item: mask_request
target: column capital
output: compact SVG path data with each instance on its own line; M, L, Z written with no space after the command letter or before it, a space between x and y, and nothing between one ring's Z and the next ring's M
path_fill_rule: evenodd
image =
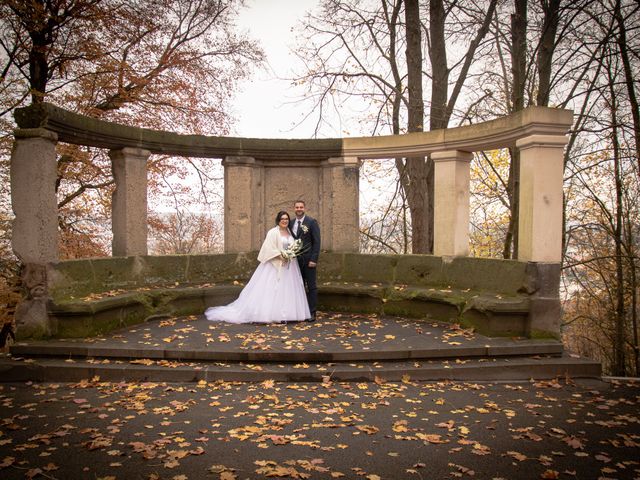
M111 159L114 159L123 157L127 158L147 160L152 153L148 150L139 148L131 147L125 147L118 149L112 149L108 152Z
M320 163L324 167L337 167L341 166L350 167L355 167L359 168L361 163L359 158L355 156L348 156L346 157L331 157L324 160Z
M448 150L446 151L439 151L431 153L431 160L434 162L461 161L470 162L473 158L473 154L474 153L460 150Z
M58 141L58 136L55 132L48 130L44 128L19 128L14 130L14 138L19 139L40 138L51 141L55 143Z
M222 161L222 165L225 167L241 166L256 167L260 167L264 164L261 161L257 160L253 157L247 156L226 156Z
M565 135L542 135L536 134L521 138L516 141L516 146L520 151L532 148L563 148L568 142L568 137Z

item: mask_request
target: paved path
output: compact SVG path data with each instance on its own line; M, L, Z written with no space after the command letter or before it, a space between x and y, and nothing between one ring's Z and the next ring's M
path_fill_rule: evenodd
M629 479L640 478L640 384L591 381L567 385L552 381L506 384L434 383L264 383L134 384L101 383L96 379L75 384L0 384L0 478L7 480L27 478L88 479L260 479L267 478L440 479L463 478L492 479L537 479L542 478L585 479L608 478Z

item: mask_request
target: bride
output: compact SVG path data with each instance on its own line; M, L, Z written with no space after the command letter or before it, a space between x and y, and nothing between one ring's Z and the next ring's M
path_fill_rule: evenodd
M287 212L281 210L276 217L276 226L268 231L258 256L259 264L249 281L240 294L239 298L228 305L208 308L205 312L206 318L211 321L220 321L232 323L267 323L304 320L310 318L310 313L303 282L297 259L287 257L285 251L295 242L289 227L290 218Z

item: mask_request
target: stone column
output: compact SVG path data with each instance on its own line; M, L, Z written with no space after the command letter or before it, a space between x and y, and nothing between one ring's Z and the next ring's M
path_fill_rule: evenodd
M322 178L322 187L319 200L322 238L322 249L337 252L359 252L359 172L360 162L357 157L335 157L323 161L321 165L323 169Z
M12 245L14 253L25 264L33 263L44 264L58 261L58 213L55 187L57 175L57 167L55 147L57 142L57 135L53 132L40 128L34 129L19 129L15 131L15 140L11 158L10 168L12 209L15 215L12 231Z
M150 151L129 147L116 150L111 150L109 154L112 161L112 170L115 181L115 190L112 197L112 229L113 233L112 250L112 256L124 256L147 255L147 161L150 155Z
M256 251L260 249L266 232L265 219L261 217L264 210L264 168L262 163L251 157L235 156L229 156L223 160L224 172L224 253L234 253ZM270 218L268 225L273 225Z
M431 157L434 162L434 255L441 256L467 256L469 251L469 232L470 162L473 157L473 153L453 150L433 153Z
M57 325L54 319L49 318L47 310L48 294L47 278L48 264L58 260L58 213L55 187L57 175L57 166L55 146L58 138L55 133L41 128L19 129L14 132L15 140L10 162L11 200L15 217L12 228L12 249L24 266L21 276L26 295L17 306L15 314L16 336L18 340L29 338L41 338L55 334Z
M561 263L563 198L563 150L568 140L565 136L545 135L532 135L516 141L516 146L520 151L520 180L518 242L518 259L525 261Z

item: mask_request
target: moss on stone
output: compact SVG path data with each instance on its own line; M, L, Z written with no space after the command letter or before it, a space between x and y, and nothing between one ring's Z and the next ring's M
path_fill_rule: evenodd
M553 339L560 340L561 338L560 334L555 332L547 331L544 330L530 329L528 337L532 339Z

